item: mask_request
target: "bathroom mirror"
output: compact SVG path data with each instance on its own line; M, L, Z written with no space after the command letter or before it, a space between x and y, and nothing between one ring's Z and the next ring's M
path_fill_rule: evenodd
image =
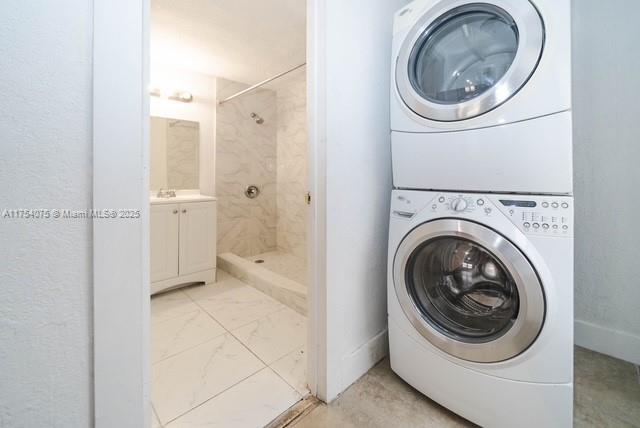
M151 117L150 132L150 190L169 189L183 190L199 188L199 151L200 139L198 122L158 117Z

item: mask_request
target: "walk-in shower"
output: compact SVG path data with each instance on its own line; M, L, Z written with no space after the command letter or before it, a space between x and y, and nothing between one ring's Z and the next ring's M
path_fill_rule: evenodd
M217 94L218 98L216 136L216 192L218 200L218 251L220 268L237 274L250 283L300 312L306 311L306 190L306 83L304 70L299 66L286 73L281 73L277 79L268 79L260 84L252 86L224 79L217 79Z

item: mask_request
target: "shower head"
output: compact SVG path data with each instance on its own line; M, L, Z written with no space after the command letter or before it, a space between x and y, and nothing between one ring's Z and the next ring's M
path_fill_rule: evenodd
M264 123L264 119L256 113L252 112L250 116L251 118L255 120L256 123L260 125Z

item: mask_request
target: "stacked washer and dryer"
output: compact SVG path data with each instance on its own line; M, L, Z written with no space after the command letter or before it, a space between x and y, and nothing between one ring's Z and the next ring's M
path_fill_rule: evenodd
M395 15L392 66L391 115L394 190L391 203L389 250L388 305L391 369L418 390L472 422L489 427L571 427L573 404L573 231L570 30L570 0L416 0Z

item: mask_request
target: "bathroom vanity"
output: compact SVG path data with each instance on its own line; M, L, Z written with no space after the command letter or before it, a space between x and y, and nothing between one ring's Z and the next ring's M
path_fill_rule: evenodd
M150 221L151 251L151 295L187 284L198 282L207 283L215 282L216 262L216 198L202 195L195 192L191 193L178 191L176 197L166 198L151 197Z
M151 117L150 188L150 261L151 295L188 284L214 282L216 270L216 197L202 195L198 189L200 185L200 146L199 123L185 120L156 117Z

